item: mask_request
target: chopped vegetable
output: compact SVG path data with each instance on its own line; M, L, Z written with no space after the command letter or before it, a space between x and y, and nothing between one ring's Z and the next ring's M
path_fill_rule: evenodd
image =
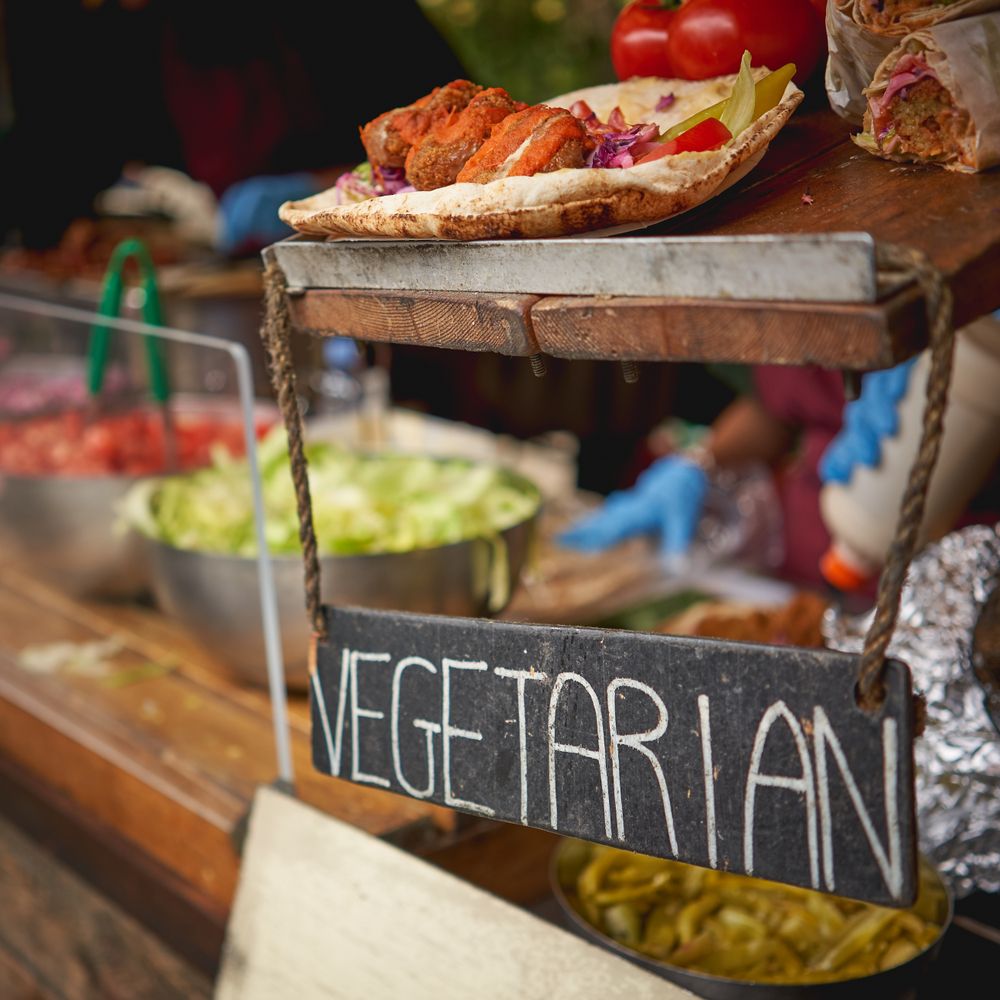
M671 155L683 152L701 152L719 149L732 138L731 132L722 122L714 118L707 118L669 142L661 144L653 144L653 148L636 161L636 165L647 163Z
M414 191L413 186L408 183L402 168L381 167L374 171L369 161L364 161L352 170L340 175L334 185L338 204L349 204L387 195Z
M786 88L795 71L795 65L790 63L764 77L754 85L753 121L779 104ZM660 141L670 141L707 118L717 118L721 120L731 96L692 115L668 129L662 136Z
M753 121L775 107L781 102L788 84L792 79L796 71L795 63L788 63L764 77L756 83L754 88L755 100L753 115Z
M358 454L330 444L316 442L307 447L314 525L320 554L344 555L405 551L438 546L476 537L491 537L534 514L539 504L539 494L532 485L495 466L461 460L397 454ZM213 467L190 474L141 483L128 494L122 507L122 519L148 536L182 549L246 556L256 554L251 485L247 464L219 453ZM274 555L299 552L298 518L284 430L277 426L262 442L259 451L269 547Z
M744 131L754 119L755 101L755 85L750 69L750 51L744 51L736 81L720 117L720 121L728 128L732 136L736 137Z
M793 984L830 982L871 975L910 960L936 943L949 910L944 885L928 863L921 862L918 900L910 909L889 909L816 891L640 855L567 838L558 849L556 871L568 903L598 930L641 954L681 968L751 982Z
M114 475L139 476L159 473L166 468L165 438L162 417L156 410L139 410L91 417L81 409L0 424L0 472L22 476L97 476ZM222 418L205 414L177 412L173 416L178 460L182 469L192 469L208 465L214 449L223 448L232 454L241 455L244 450L244 427L238 417ZM266 425L260 422L257 429L261 434Z

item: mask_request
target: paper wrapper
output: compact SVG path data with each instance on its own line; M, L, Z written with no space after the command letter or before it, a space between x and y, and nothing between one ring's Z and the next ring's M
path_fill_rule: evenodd
M1000 12L947 23L907 35L876 68L871 85L866 90L866 96L877 96L884 92L898 59L907 52L923 52L927 63L950 94L956 107L965 110L969 116L968 128L960 140L960 159L940 163L948 169L971 172L983 170L1000 162ZM870 119L865 115L865 133L852 138L865 149L885 158L903 162L924 162L910 155L878 152L869 133Z
M939 3L927 2L915 9L898 14L885 23L880 23L881 19L876 0L833 0L828 3L828 8L834 8L854 23L869 32L897 39L914 31L921 30L935 25L971 17L1000 9L1000 0L957 0L951 3Z
M828 3L826 14L828 49L825 79L829 103L834 111L853 124L861 126L868 101L862 92L873 79L877 68L897 44L897 40L886 36L873 34L859 25L833 3Z
M1000 526L975 526L950 534L923 552L910 566L889 654L909 665L915 687L926 697L927 713L925 730L915 743L917 821L921 851L934 861L959 898L975 890L1000 892L1000 731L988 708L987 693L975 673L973 636L982 609L1000 576ZM849 616L833 609L824 617L823 632L828 647L859 653L872 615Z

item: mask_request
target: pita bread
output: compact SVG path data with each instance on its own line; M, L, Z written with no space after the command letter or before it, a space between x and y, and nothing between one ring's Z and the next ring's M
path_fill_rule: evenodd
M790 82L780 104L757 119L725 149L701 153L684 153L625 169L566 169L524 177L509 177L483 184L457 183L434 190L397 194L341 205L335 187L301 201L285 202L279 212L280 218L300 232L317 236L470 240L553 237L645 225L671 217L704 202L756 162L803 98L802 92ZM645 78L584 89L549 100L548 104L568 108L575 100L584 99L603 121L617 104L631 123L656 122L663 130L729 95L736 76L700 81ZM676 98L667 112L654 111L662 96L672 93ZM768 70L754 69L756 79Z
M879 157L900 162L935 162L949 170L968 173L985 170L1000 163L1000 108L997 101L996 71L998 63L997 46L1000 41L1000 12L960 21L942 23L911 34L902 39L877 67L872 82L864 91L865 98L878 98L885 92L900 59L906 54L921 54L957 107L967 113L964 135L957 136L956 145L947 158L923 161L917 156L884 151L872 135L872 114L869 108L864 114L864 131L851 137L859 146Z

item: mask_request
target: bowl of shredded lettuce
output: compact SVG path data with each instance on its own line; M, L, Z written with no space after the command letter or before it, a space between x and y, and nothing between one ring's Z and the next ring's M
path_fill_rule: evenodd
M326 442L306 445L314 526L320 558L323 602L404 611L485 617L499 613L508 602L530 550L542 494L532 482L496 464L409 454L357 452ZM264 645L260 619L252 489L247 462L219 452L212 466L192 473L141 481L127 496L120 510L123 521L145 539L153 594L158 605L201 639L221 664L250 682L266 684ZM310 632L304 606L303 577L296 501L283 429L275 428L259 445L267 540L277 590L286 678L293 687L305 683Z

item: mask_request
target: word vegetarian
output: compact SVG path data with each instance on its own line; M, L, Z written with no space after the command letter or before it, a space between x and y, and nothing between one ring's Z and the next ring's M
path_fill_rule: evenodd
M890 661L886 677L888 696L877 714L863 711L855 703L856 660L848 654L609 630L530 625L326 607L329 640L318 645L312 695L314 765L322 772L473 813L703 866L745 873L895 906L911 903L916 889L916 853L913 812L912 703L908 670Z

